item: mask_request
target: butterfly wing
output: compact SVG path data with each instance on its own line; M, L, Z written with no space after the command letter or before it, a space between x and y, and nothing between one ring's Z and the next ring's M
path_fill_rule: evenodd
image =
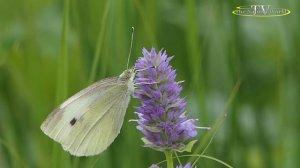
M128 88L128 82L124 81L121 81L117 78L108 78L95 83L71 97L67 100L50 114L41 126L42 131L57 142L61 143L64 149L74 155L79 156L86 156L99 154L103 151L112 143L119 133L122 125L125 114L130 98L131 93Z

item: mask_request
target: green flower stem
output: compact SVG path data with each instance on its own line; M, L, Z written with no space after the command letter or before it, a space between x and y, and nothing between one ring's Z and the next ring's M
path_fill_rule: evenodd
M165 153L167 164L167 168L174 168L173 163L172 152L170 151L166 151Z

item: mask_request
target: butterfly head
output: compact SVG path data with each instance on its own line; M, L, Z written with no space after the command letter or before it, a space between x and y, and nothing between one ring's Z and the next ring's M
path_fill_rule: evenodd
M134 78L136 73L134 69L135 68L131 68L129 69L128 69L124 71L123 72L120 76L119 74L119 79L123 81L133 81Z

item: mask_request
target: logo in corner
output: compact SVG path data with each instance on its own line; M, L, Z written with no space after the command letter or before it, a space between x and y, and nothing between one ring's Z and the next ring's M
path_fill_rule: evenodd
M245 16L260 17L267 17L284 16L289 14L292 12L288 9L280 8L274 8L270 6L272 5L251 5L247 6L242 6L236 7L236 9L232 11L233 14L241 16Z

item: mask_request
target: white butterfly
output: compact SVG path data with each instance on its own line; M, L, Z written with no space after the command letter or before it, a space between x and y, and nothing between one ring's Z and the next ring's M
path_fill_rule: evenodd
M107 78L99 81L84 89L68 99L57 108L51 112L41 126L42 131L51 138L61 144L64 150L65 150L76 156L87 156L96 155L102 152L112 143L119 133L121 128L128 105L132 94L134 90L134 84L133 80L135 75L134 69L127 69L118 77Z

